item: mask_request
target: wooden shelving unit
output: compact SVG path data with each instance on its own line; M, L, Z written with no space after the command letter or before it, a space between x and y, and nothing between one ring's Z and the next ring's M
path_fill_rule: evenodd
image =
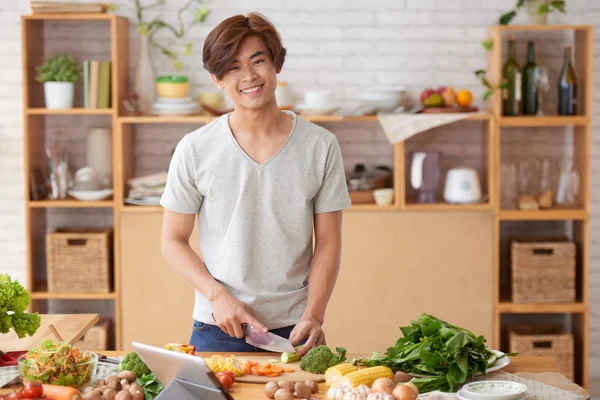
M495 306L493 347L505 351L510 349L501 348L503 330L502 321L504 317L526 314L529 319L538 315L559 314L570 316L572 321L568 329L572 331L575 342L575 378L577 383L587 388L589 376L589 248L590 186L591 172L590 168L593 53L593 27L588 25L545 25L541 26L511 25L507 26L490 26L487 37L493 40L494 45L488 56L487 78L496 85L502 81L503 50L507 33L516 34L518 44L518 32L535 32L542 36L545 32L556 33L560 31L569 31L573 33L574 47L574 61L578 82L578 93L579 115L571 116L548 115L542 116L524 116L508 117L502 115L502 100L500 91L496 91L488 102L489 111L498 121L495 148L496 195L495 232L494 288ZM518 128L559 127L572 127L574 154L581 179L580 186L581 205L574 209L554 209L534 211L510 210L501 210L500 195L502 190L500 182L501 144L500 140L504 129ZM577 243L576 289L576 303L563 303L523 304L513 303L510 297L501 286L502 251L500 243L502 226L507 223L514 224L519 221L572 222L574 226L571 239Z
M114 313L112 320L114 343L114 348L121 349L121 317L119 237L119 223L117 203L111 199L100 201L79 201L75 199L30 201L29 174L32 169L42 167L45 163L46 125L45 116L104 116L111 119L113 130L116 125L122 102L126 92L129 63L129 51L128 22L127 18L106 14L33 14L22 16L22 59L24 83L23 88L24 143L26 231L28 289L32 299L31 311L46 310L48 300L107 300L114 304ZM88 20L106 24L110 33L111 87L111 108L103 109L88 109L80 107L64 110L47 109L39 106L43 102L43 86L34 80L36 66L42 63L44 56L44 25L45 21L78 21L84 23ZM91 209L112 209L114 222L112 266L114 274L113 291L108 293L64 293L48 292L46 282L41 281L42 277L37 276L38 272L46 268L38 252L45 244L47 210L56 208Z

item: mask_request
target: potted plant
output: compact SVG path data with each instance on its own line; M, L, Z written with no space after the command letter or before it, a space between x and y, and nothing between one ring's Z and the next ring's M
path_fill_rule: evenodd
M566 5L564 0L557 0L553 1L549 0L518 0L515 8L502 15L499 20L499 24L504 25L508 25L522 8L526 6L529 24L536 25L542 25L547 23L547 16L550 12L557 11L566 14L565 9Z
M74 88L74 84L79 81L81 75L80 66L72 55L59 53L46 59L42 64L36 68L38 74L36 78L38 82L44 83L44 89L46 108L51 109L67 109L73 107Z

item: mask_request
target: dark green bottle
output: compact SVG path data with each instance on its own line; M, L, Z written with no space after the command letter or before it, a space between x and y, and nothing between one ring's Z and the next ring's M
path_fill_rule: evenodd
M577 80L575 72L571 62L571 47L566 45L564 56L563 66L560 75L558 85L559 86L558 91L559 100L558 115L577 115Z
M509 49L508 58L503 67L503 82L508 86L503 89L503 115L510 116L518 116L520 112L521 94L521 72L518 64L516 60L516 46L514 38L511 37L508 42Z
M523 69L522 94L522 113L525 115L535 115L538 110L537 88L536 86L535 77L537 66L535 62L535 49L533 41L528 41L528 48L527 63Z

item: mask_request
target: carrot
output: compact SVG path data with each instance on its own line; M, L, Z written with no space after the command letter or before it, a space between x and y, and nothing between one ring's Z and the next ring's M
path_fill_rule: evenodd
M283 368L283 372L293 372L296 371L292 368Z
M277 377L281 375L281 373L277 373L271 372L270 373L266 373L265 376L272 377Z
M283 368L281 367L273 367L271 370L272 373L281 373L283 372Z
M44 393L48 398L52 398L54 400L82 400L83 398L78 390L74 388L64 386L52 385L42 384Z

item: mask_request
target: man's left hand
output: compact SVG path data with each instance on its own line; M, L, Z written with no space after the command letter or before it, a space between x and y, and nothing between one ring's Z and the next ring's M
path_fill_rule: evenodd
M326 344L325 335L321 327L321 323L313 318L302 318L296 325L290 334L289 338L294 348L297 344L307 337L306 343L297 351L297 354L302 356L315 347Z

